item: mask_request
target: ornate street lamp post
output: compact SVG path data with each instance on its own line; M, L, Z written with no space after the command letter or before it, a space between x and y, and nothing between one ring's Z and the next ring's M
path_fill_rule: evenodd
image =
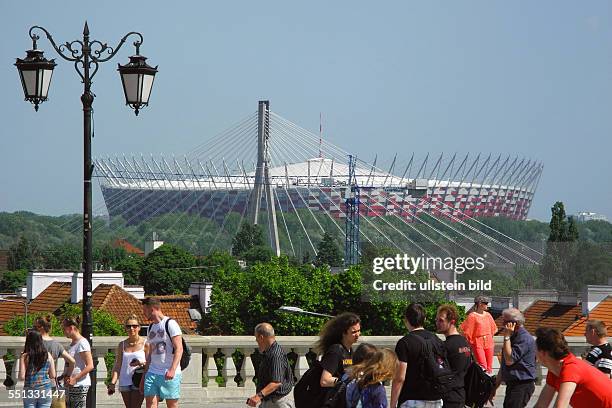
M32 49L28 51L25 59L17 59L15 64L18 69L26 101L33 103L36 111L41 103L47 100L52 74L56 64L54 60L46 60L42 50L37 50L37 42L40 38L34 31L43 32L59 56L73 64L82 81L84 88L81 98L84 116L84 199L83 230L83 320L82 335L92 344L93 323L91 310L92 282L92 192L91 183L93 168L91 157L91 130L92 106L95 95L91 92L92 79L97 72L100 64L113 58L128 38L133 35L139 38L134 43L136 55L130 57L130 62L125 65L119 65L118 70L121 76L126 102L138 114L140 109L148 104L154 79L157 69L146 64L146 57L139 54L143 38L139 32L130 32L123 37L115 48L96 40L90 40L87 22L85 22L82 39L57 45L49 32L44 27L32 26L28 32L33 44ZM92 383L87 401L87 407L95 407L96 369L95 366L91 375Z

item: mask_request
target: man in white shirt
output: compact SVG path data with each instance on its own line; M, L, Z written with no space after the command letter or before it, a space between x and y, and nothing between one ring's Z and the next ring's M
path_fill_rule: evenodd
M146 317L153 322L150 327L148 335L149 352L146 357L145 374L141 381L140 388L145 397L147 408L157 408L160 400L166 400L167 408L177 408L180 395L181 369L180 362L183 351L181 332L179 325L175 320L163 315L159 299L153 298L146 298L143 302L143 312Z

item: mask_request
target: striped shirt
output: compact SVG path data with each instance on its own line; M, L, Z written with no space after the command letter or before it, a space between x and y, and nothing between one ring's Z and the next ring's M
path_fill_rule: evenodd
M612 371L612 347L609 342L604 344L592 347L587 356L586 360L592 364L601 371L609 375Z
M260 391L271 382L280 383L282 384L272 393L264 397L264 400L281 397L290 393L293 386L293 375L287 357L279 344L275 341L268 349L263 352L263 356L257 375L257 383L256 392Z

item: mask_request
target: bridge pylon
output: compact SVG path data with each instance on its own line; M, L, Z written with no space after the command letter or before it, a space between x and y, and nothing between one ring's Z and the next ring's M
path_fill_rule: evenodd
M270 107L269 101L259 101L258 111L257 154L257 161L254 186L253 187L249 201L249 218L252 224L257 225L259 222L259 214L261 207L262 195L265 194L270 244L276 256L280 256L280 249L276 216L275 201L274 191L271 184L269 175L270 153L269 155L270 132Z

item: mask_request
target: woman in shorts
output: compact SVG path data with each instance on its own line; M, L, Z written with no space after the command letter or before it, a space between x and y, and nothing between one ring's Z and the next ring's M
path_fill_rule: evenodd
M146 362L145 355L148 345L145 341L146 339L139 336L140 324L137 317L132 314L125 321L125 329L128 335L128 338L120 342L117 347L115 354L115 362L113 367L111 380L107 387L109 396L115 392L117 383L126 408L137 408L141 406L145 395L140 393L138 386L134 386L133 376L136 370L144 367Z

